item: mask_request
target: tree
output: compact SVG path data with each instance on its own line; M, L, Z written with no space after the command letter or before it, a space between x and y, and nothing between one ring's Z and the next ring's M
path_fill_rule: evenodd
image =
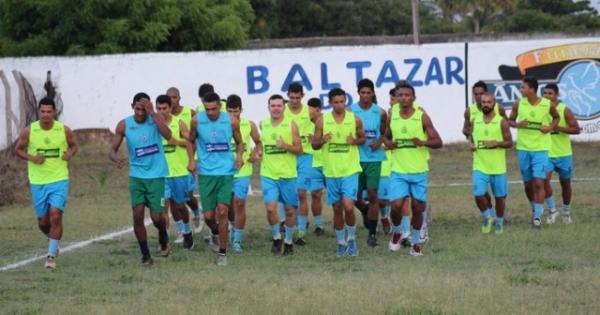
M189 0L185 1L167 0L133 0L129 1L109 0L24 0L18 1L0 0L0 55L9 56L63 55L99 54L156 51L222 50L244 47L254 16L248 0Z

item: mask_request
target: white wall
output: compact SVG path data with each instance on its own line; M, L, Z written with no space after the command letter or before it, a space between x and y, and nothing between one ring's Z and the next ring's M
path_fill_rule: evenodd
M387 107L389 90L396 79L410 79L416 86L417 100L428 112L445 142L461 141L462 115L465 105L465 43L450 43L446 44L361 46L255 50L249 51L180 53L159 53L78 57L8 58L0 59L0 68L12 79L11 71L16 69L26 76L40 97L47 70L51 70L64 104L64 113L60 119L73 128L114 128L119 120L132 113L130 106L134 93L145 91L154 98L173 85L181 90L183 104L195 107L200 103L197 92L200 83L212 82L222 99L234 92L242 97L245 116L257 121L267 116L266 101L272 93L283 93L282 86L289 75L294 81L303 79L301 74L306 74L305 85L310 82L311 88L305 88L306 98L324 96L333 84L338 82L356 101L357 63L371 63L362 69L363 76L377 82L376 93L380 103ZM515 65L515 56L526 50L572 42L590 41L590 38L540 41L474 43L469 45L469 85L479 79L500 79L497 68L499 64ZM0 147L6 146L4 87L0 87ZM264 81L247 79L260 73L267 70L268 89L262 89ZM13 98L11 106L16 109L18 99L16 83L11 81ZM597 133L584 139L600 139Z

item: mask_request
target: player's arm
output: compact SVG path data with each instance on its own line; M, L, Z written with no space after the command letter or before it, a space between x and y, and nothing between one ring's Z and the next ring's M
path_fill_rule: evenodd
M391 110L390 108L390 112L387 117L386 126L386 130L384 138L384 144L386 149L389 150L393 150L397 145L396 141L393 140L393 137L391 129Z
M382 109L380 109L380 135L379 139L375 140L376 141L371 142L370 146L372 150L375 150L380 149L384 141L386 129L387 129L387 113Z
M357 145L361 145L365 143L366 141L366 136L362 123L362 121L359 117L355 116L356 131L355 135L357 136L355 137L351 135L348 136L347 141L350 144Z
M251 121L250 120L250 125L251 129L250 136L254 144L254 148L251 153L249 158L249 162L254 162L260 160L262 156L262 143L259 131L255 123Z
M171 131L165 122L165 120L162 114L161 113L157 113L154 109L154 107L150 101L146 101L143 103L144 109L145 109L147 114L151 116L155 123L157 127L159 132L162 136L162 137L168 141L170 140L172 136Z
M557 126L553 129L556 131L562 132L564 133L576 135L576 134L580 134L581 130L577 120L572 112L569 108L565 108L565 112L564 112L566 123L567 121L567 127L563 127Z
M117 164L117 168L121 168L125 165L126 159L121 157L119 153L119 149L122 143L125 136L125 121L121 120L117 125L115 130L115 134L111 141L111 150L109 153L109 159Z
M470 112L469 107L467 107L464 112L464 120L462 132L468 139L472 131L472 128L470 118Z
M44 156L40 155L36 155L34 156L27 153L28 142L30 131L29 127L25 127L22 131L17 142L15 149L16 155L20 158L24 160L31 161L36 164L41 164L45 161Z
M552 121L549 126L544 126L540 128L540 131L545 134L549 132L550 132L556 128L560 120L560 116L559 115L555 105L551 105L550 108L550 114L552 117Z
M68 147L67 151L63 154L62 159L66 161L69 161L78 151L78 146L76 143L74 134L71 129L65 126L65 134Z
M508 120L509 126L515 128L521 128L526 127L528 123L527 120L526 120L519 122L516 121L517 117L518 117L519 103L520 100L517 100L513 105Z
M431 120L427 114L423 114L422 119L423 128L427 136L427 140L423 141L413 137L414 144L418 146L425 146L434 149L441 148L443 144L441 139Z
M508 120L502 119L501 124L501 130L503 138L503 141L497 143L496 147L503 148L507 149L512 147L513 145L512 134L511 136L510 128L507 121Z
M291 153L298 155L302 154L303 152L301 141L298 128L295 122L291 121L292 140L292 144L289 144L285 143L281 137L280 138L277 142L277 146L286 150Z
M236 168L239 169L243 166L244 163L243 158L243 153L245 148L244 145L240 130L240 124L238 119L233 117L231 117L231 124L233 133L233 137L236 144Z
M316 119L315 124L315 128L313 136L311 142L312 148L315 150L319 150L326 142L325 140L324 142L323 129L323 117L322 115Z

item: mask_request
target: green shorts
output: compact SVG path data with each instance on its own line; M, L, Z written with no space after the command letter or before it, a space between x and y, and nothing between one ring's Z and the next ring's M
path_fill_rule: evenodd
M232 196L233 182L233 175L225 175L221 176L211 175L200 175L198 181L200 193L200 196L203 212L214 211L218 203L226 205L230 205Z
M143 204L149 208L153 212L164 212L165 201L164 197L165 193L165 182L164 178L146 179L134 177L129 177L129 181L128 185L130 193L132 207Z
M381 162L362 162L360 163L362 171L359 175L358 193L366 189L377 190L379 186L380 177L381 171Z

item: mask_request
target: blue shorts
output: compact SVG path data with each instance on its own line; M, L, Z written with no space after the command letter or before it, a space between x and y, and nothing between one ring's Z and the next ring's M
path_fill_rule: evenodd
M277 180L262 176L261 179L261 184L263 195L263 201L266 203L275 202L279 202L283 203L285 207L298 207L298 199L296 186L297 180L296 178L286 179L281 178Z
M312 166L310 171L309 178L309 191L312 192L316 191L321 190L325 187L325 178L321 167L316 168Z
M534 179L542 179L542 180L546 178L546 172L548 165L548 151L528 151L518 150L518 155L520 171L522 176L523 182L528 182Z
M252 176L244 176L242 177L234 177L233 182L233 196L241 200L246 200L250 183L250 177Z
M492 192L495 197L506 197L508 190L508 183L506 174L491 175L485 174L479 171L474 170L472 173L472 192L474 196L483 196L487 192L488 184L491 186Z
M186 174L186 176L173 177L169 178L165 178L165 198L170 199L177 204L181 204L186 203L189 199L188 192L189 182L189 178Z
M310 175L312 170L312 154L303 154L298 156L297 157L297 189L302 190L309 191L310 187L311 181Z
M389 200L389 191L390 177L388 176L383 177L383 175L380 179L378 190L378 199L383 200Z
M47 184L36 185L31 183L30 188L32 196L32 201L37 218L41 218L47 215L50 207L59 209L63 213L68 197L69 179Z
M549 158L549 162L546 171L547 173L555 171L559 174L559 179L565 179L569 180L572 178L573 166L573 161L572 156L564 156L566 157Z
M344 198L350 199L356 202L357 195L359 174L357 173L346 177L334 178L326 178L327 183L326 187L327 191L327 202L330 206L340 201Z
M188 186L187 191L192 193L196 191L197 183L197 178L193 173L189 173L188 176Z
M409 174L404 174L392 172L390 178L388 197L390 201L401 199L408 197L424 202L427 202L428 183L428 172Z

